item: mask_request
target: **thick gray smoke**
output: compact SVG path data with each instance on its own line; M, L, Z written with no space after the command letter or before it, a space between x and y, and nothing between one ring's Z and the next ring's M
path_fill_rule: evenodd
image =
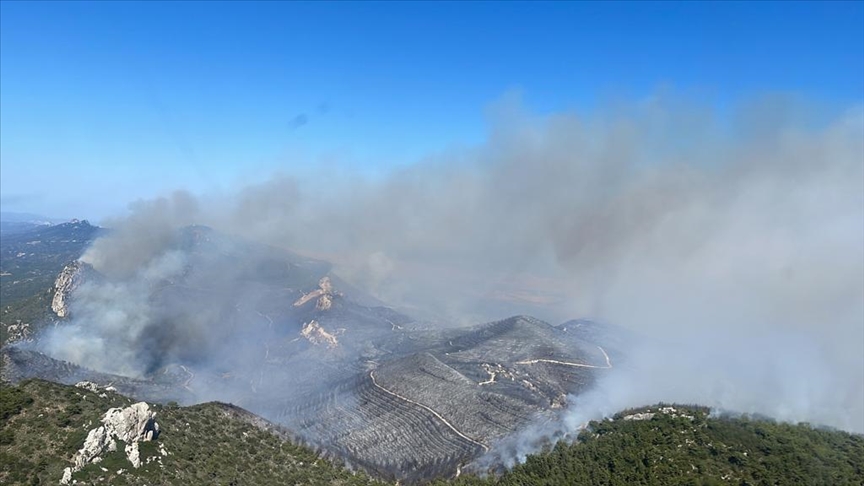
M379 180L322 170L317 176L298 179L282 175L225 196L183 194L133 206L128 217L110 224L117 232L95 243L84 259L105 275L127 279L126 288L100 288L82 295L87 322L78 321L78 329L109 341L118 353L142 353L126 346L140 341L112 336L138 333L135 322L122 321L124 305L145 305L140 300L111 298L137 292L135 285L170 277L183 256L165 254L173 229L194 222L335 262L338 275L411 313L434 315L441 322L460 324L522 312L551 320L595 316L650 336L652 344L634 348L627 366L614 368L593 393L573 399L570 422L576 423L624 408L663 400L690 402L864 431L864 108L857 106L828 121L796 123L773 116L776 106L740 110L739 116L713 117L710 110L657 100L583 117L570 113L534 117L509 97L491 109L489 140L475 148L434 155ZM134 311L155 330L149 311ZM62 338L74 343L77 330L70 328Z
M189 342L175 343L170 346L152 350L152 338L162 341L168 341L168 336L176 334L162 318L166 310L154 308L151 296L155 286L162 281L182 274L186 256L181 251L167 251L141 264L135 275L121 280L103 281L87 281L75 290L75 318L71 324L56 327L41 344L49 355L105 372L134 376L140 376L154 366L154 354L178 345L189 345ZM184 325L191 327L191 323L185 320Z

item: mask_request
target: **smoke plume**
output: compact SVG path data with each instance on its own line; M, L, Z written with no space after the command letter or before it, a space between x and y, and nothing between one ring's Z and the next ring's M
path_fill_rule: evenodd
M697 403L864 432L864 108L857 106L828 120L814 116L785 121L773 105L757 105L720 117L705 107L658 98L585 116L569 113L538 116L528 112L510 96L489 109L489 138L477 147L437 154L378 179L322 170L314 177L296 178L283 174L227 195L192 195L182 191L159 200L135 203L125 217L108 223L116 231L95 243L83 258L101 272L127 281L123 288L105 287L82 294L82 318L62 338L73 343L83 330L109 342L119 352L140 355L139 324L124 317L134 313L152 333L163 322L141 298L137 285L171 277L185 256L166 254L174 229L192 222L334 262L336 273L382 300L449 325L475 323L520 312L555 321L578 317L597 318L624 326L649 338L589 394L572 398L568 425L626 408L659 401ZM124 305L146 308L126 312Z

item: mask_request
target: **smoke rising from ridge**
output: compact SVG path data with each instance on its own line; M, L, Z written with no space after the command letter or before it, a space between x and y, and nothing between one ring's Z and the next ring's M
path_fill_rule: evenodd
M282 174L227 196L194 196L182 191L163 199L135 203L126 217L108 224L117 230L96 242L83 258L103 274L135 282L167 279L176 268L161 265L176 227L196 223L334 261L337 274L388 302L453 323L476 322L522 312L548 319L597 317L652 337L652 343L633 349L628 366L614 369L592 394L573 400L574 421L656 401L687 401L864 431L864 108L858 106L819 126L787 123L754 109L731 121L713 118L710 110L653 99L630 108L582 117L568 113L540 117L527 113L516 99L506 98L490 109L490 137L479 147L434 156L378 180L327 172L301 180ZM123 348L139 341L109 338L121 330L102 317L103 306L78 326ZM160 330L158 320L149 320L149 333Z

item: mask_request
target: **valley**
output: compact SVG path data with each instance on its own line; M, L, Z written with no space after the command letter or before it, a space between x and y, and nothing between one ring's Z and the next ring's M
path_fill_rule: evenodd
M183 265L166 274L113 279L86 263L63 264L53 285L51 329L3 349L3 378L12 382L40 378L70 385L83 380L114 388L138 400L192 404L213 400L235 403L292 431L304 442L341 461L383 477L412 481L455 475L491 449L496 442L520 430L541 414L551 417L567 403L567 396L588 388L612 363L601 344L580 340L580 335L524 315L464 328L440 328L395 310L341 281L327 263L224 235L203 226L182 227L154 259L180 256ZM69 355L68 340L105 343L99 352ZM135 324L118 332L110 321L118 310ZM126 301L100 301L107 291L129 296Z
M87 262L62 260L83 250L91 240L82 240L77 250L68 247L79 227L61 225L31 259L3 267L27 272L27 262L37 262L32 282L46 287L29 321L2 322L7 340L0 352L0 375L6 388L18 386L37 397L52 386L68 403L59 409L78 410L75 400L89 399L82 386L115 403L148 402L165 418L159 440L171 452L182 424L170 418L177 413L210 416L197 427L213 427L213 420L243 421L294 445L292 451L325 461L360 472L346 475L307 469L308 460L285 459L298 470L272 469L263 474L240 468L211 473L229 483L255 477L251 484L302 477L310 484L371 484L381 479L401 484L435 482L447 477L459 484L489 484L476 474L501 473L509 445L534 424L560 421L570 402L617 366L627 366L627 347L637 337L613 326L578 319L555 325L524 315L465 327L439 327L393 308L343 282L325 262L228 236L202 226L182 227L153 260L171 256L183 263L166 273L144 272L120 279L102 274ZM204 484L208 481L190 472L217 468L198 454L176 457L166 453L158 464L172 471L156 471L148 465L133 474L127 465L113 472L90 465L69 474L70 480L132 485L157 478L167 484ZM59 466L68 462L81 438L70 435L48 463L35 469L36 478L59 477ZM558 484L517 480L537 465L529 458L528 463L489 481L504 484ZM60 342L105 343L98 353L69 355L66 347L51 346L59 338ZM30 301L12 296L3 315L19 316ZM620 416L621 422L664 419L654 411ZM131 325L118 332L111 318L118 309ZM222 445L237 454L248 446L228 438ZM602 436L608 425L604 422L581 425ZM3 447L10 464L23 464L8 446ZM108 290L129 300L100 300ZM125 459L109 455L106 464L122 464ZM723 485L735 474L717 472ZM15 425L9 434L32 434ZM26 323L29 334L12 333ZM547 446L564 436L543 438ZM578 441L599 445L582 434ZM7 478L25 477L7 469ZM277 444L261 435L262 444ZM263 460L250 455L250 465ZM146 442L140 450L153 454ZM690 415L706 416L697 408ZM91 229L91 237L105 232Z

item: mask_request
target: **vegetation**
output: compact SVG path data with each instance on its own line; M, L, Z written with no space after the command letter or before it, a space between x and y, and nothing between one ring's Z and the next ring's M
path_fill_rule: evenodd
M783 485L787 484L864 485L864 436L813 428L807 424L792 425L744 416L721 418L710 417L707 408L676 406L676 413L657 413L645 420L623 420L623 416L645 410L626 411L612 420L591 423L572 445L562 441L498 477L462 476L454 480L434 480L437 486L618 485ZM81 484L256 485L260 484L361 485L381 484L361 473L352 473L319 457L314 451L283 439L246 421L233 406L210 403L188 407L153 405L163 432L157 441L139 443L143 466L134 470L120 448L72 476ZM101 393L32 379L15 386L4 384L0 390L0 484L56 484L90 429L94 428L107 408L130 405L131 400L115 393Z
M4 307L18 300L27 298L45 289L50 288L58 274L66 264L78 258L95 238L102 233L101 229L83 221L36 228L16 234L4 235L0 245L0 302Z
M34 226L19 232L5 232L0 240L0 344L6 343L9 338L8 325L27 325L31 334L37 332L39 327L49 322L52 315L50 309L54 281L64 266L78 258L89 245L103 230L84 221L48 226Z
M645 413L646 409L624 411L613 419L590 423L574 443L559 442L499 476L479 477L464 474L454 480L440 479L432 482L437 486L618 485L864 485L864 436L749 417L711 417L707 408L675 406L676 412L639 416L645 420L624 419L630 415ZM266 484L341 485L381 484L363 474L350 472L323 459L313 451L256 426L236 409L218 402L186 407L152 404L163 432L156 441L139 443L143 466L134 470L123 452L123 446L73 475L79 484L252 485ZM57 484L74 455L108 408L128 406L132 400L112 392L95 392L39 380L30 380L14 386L0 382L0 484ZM32 333L40 323L50 322L51 285L64 264L76 258L98 231L83 222L5 236L0 247L0 344L7 340L8 325L30 324Z
M41 325L52 322L51 302L53 295L53 289L48 286L45 290L41 291L30 297L13 301L7 305L5 300L0 311L0 343L6 343L10 337L8 325L16 325L27 324L31 335L37 333Z
M365 485L377 483L362 473L355 474L320 458L313 450L284 440L237 417L230 407L215 402L189 407L153 405L163 432L157 441L139 443L143 465L135 470L124 455L122 443L116 452L106 454L101 462L89 465L72 477L82 484L137 485L141 484L216 485L300 484L307 485ZM0 391L0 484L57 484L90 430L98 425L101 417L108 408L128 406L132 401L115 393L98 393L39 380L32 380L13 386L4 383ZM163 447L169 455L162 455L159 447Z
M622 415L639 411L629 411L610 421L592 422L573 444L561 442L542 453L528 457L527 461L498 478L484 480L473 477L460 478L454 484L515 486L520 485L705 485L864 485L864 437L839 431L814 429L808 424L793 425L748 417L710 418L707 410L700 407L677 407L678 414L658 413L648 420L622 420Z

